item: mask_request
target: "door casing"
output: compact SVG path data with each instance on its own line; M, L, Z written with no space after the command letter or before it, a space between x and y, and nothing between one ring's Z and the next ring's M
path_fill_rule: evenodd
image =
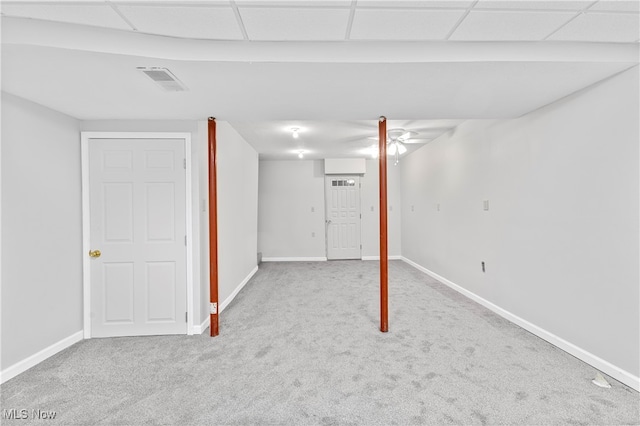
M324 183L325 193L325 251L327 260L334 260L329 255L329 219L330 221L329 212L330 207L329 192L329 181L332 179L342 179L357 178L358 186L357 185L358 209L358 231L359 239L358 243L359 247L359 259L362 259L362 215L361 190L362 176L358 174L342 174L338 175L325 175Z
M82 212L83 246L82 258L83 270L83 331L85 340L91 338L91 302L90 259L88 254L91 249L90 242L90 199L89 176L89 146L91 139L180 139L184 140L185 146L186 172L185 187L186 185L185 210L187 240L186 251L186 266L187 314L188 318L187 325L187 335L192 335L194 331L193 318L194 292L193 267L194 263L193 254L193 239L198 237L194 234L193 217L192 164L191 133L161 132L81 132L82 178Z

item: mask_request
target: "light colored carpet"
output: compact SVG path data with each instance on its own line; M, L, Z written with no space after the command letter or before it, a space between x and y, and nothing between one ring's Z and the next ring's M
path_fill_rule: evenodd
M611 390L592 385L595 369L472 302L400 261L390 262L390 333L378 332L378 262L343 261L310 263L266 263L221 316L220 337L190 336L95 339L81 342L2 385L2 408L56 410L55 421L32 421L37 424L91 425L95 424L248 425L283 424L293 425L530 424L608 425L640 423L639 393L613 380ZM25 420L6 421L2 424L29 424Z

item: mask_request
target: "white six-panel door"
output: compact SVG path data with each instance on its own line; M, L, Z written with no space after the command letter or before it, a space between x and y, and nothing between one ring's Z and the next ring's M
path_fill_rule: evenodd
M326 217L327 227L327 256L328 260L349 259L361 259L361 242L360 181L360 176L325 176Z
M89 144L90 232L91 251L99 250L101 255L90 259L91 302L91 337L127 336L164 334L185 334L187 330L186 315L186 288L185 161L185 141L180 139L92 139Z

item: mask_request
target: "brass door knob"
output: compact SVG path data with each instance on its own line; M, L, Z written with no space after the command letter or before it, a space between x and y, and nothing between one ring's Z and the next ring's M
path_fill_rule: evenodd
M89 252L89 256L92 258L97 258L101 256L101 254L100 250L90 250Z

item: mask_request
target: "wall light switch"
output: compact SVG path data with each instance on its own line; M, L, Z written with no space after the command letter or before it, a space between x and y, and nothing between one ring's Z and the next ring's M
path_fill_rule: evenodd
M411 205L411 210L413 213L414 209L414 205Z
M311 235L314 239L315 236L315 232L312 232Z
M370 209L372 213L374 211L374 207L372 205Z
M489 209L489 200L484 200L483 203L483 207L484 211L488 211Z
M312 205L311 210L312 213L315 212L315 209Z
M205 199L202 199L201 206L201 210L202 212L206 212L206 208L207 208L206 204L207 204Z
M436 210L439 211L440 211L440 203L437 203L436 206Z

